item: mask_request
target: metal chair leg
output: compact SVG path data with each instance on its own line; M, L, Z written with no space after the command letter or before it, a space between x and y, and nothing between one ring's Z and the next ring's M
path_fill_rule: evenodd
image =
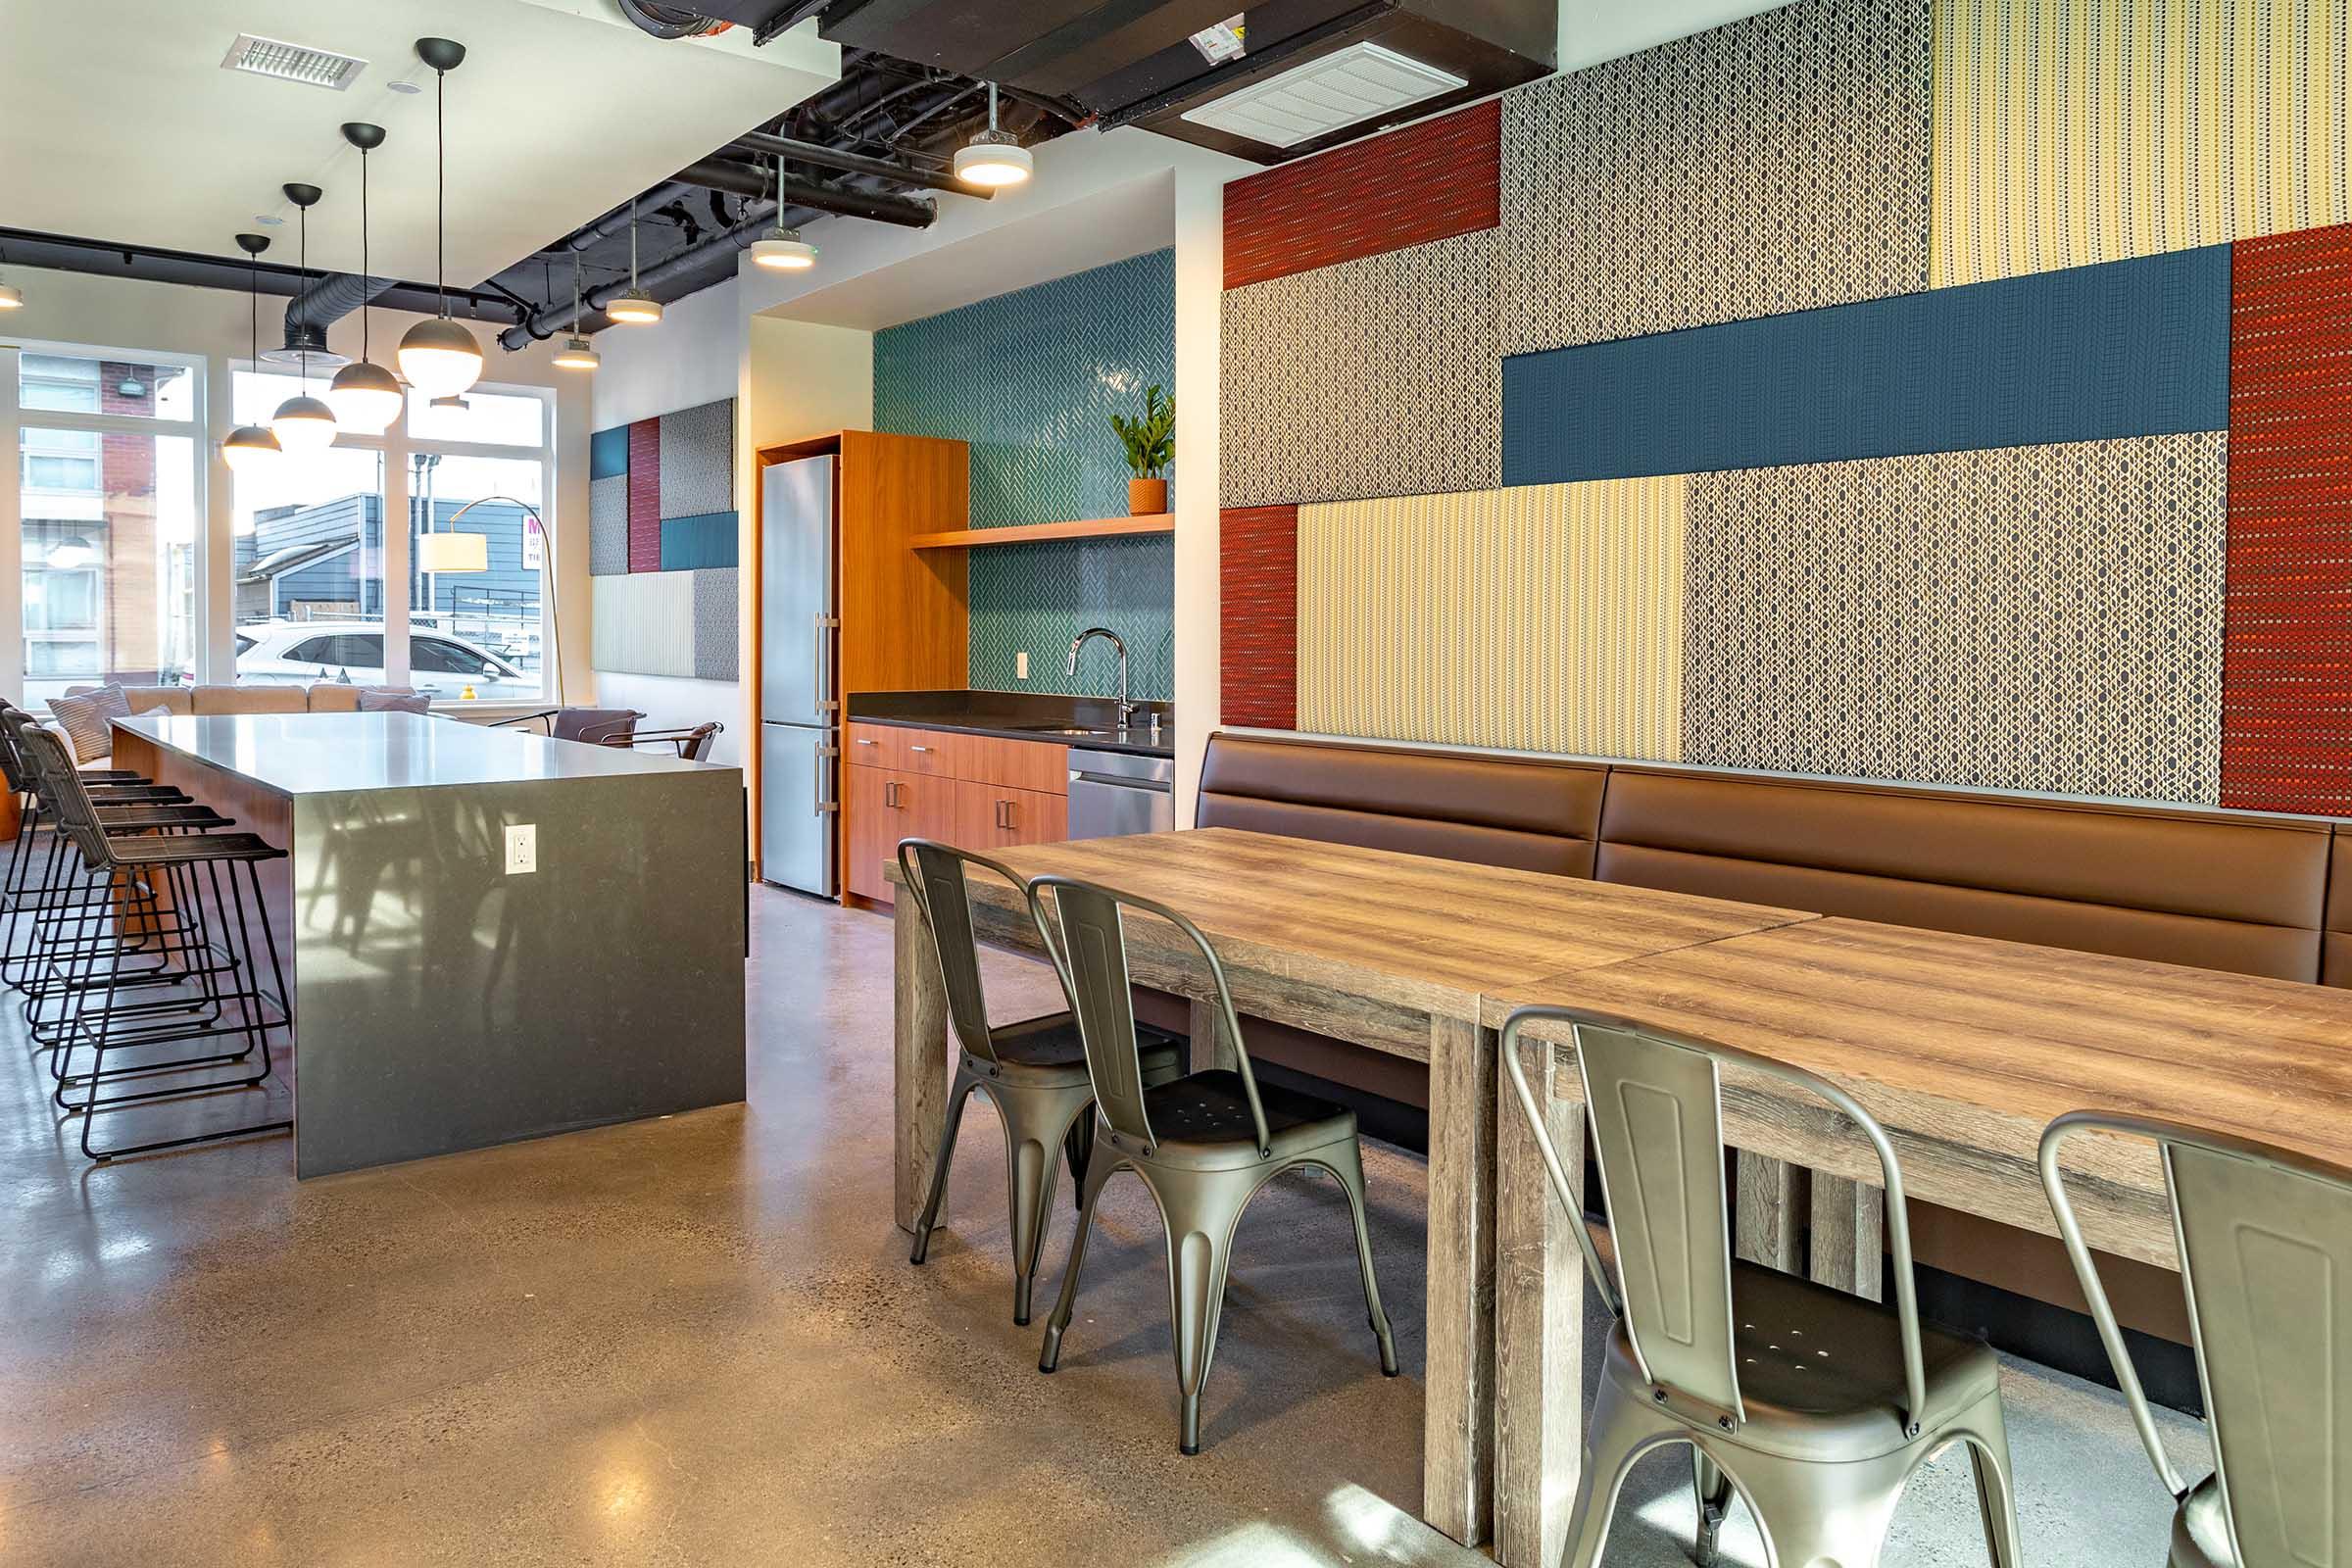
M943 1200L951 1163L965 1105L978 1082L958 1066L940 1142L935 1151L933 1181L916 1227L909 1261L918 1266L926 1262L929 1241Z
M1911 1472L1921 1456L1915 1447L1905 1447L1873 1459L1836 1464L1787 1459L1742 1449L1740 1477L1776 1562L1786 1564L1837 1563L1839 1568L1877 1568L1892 1514Z
M1350 1141L1343 1152L1333 1155L1326 1168L1331 1170L1345 1192L1349 1204L1370 1322L1376 1336L1383 1376L1396 1377L1399 1370L1391 1324L1380 1299L1368 1231L1366 1201L1359 1144Z
M1072 1318L1078 1285L1099 1199L1110 1176L1126 1164L1115 1156L1103 1156L1099 1140L1095 1158L1091 1159L1084 1179L1080 1212L1058 1298L1044 1336L1039 1366L1041 1373L1051 1374L1056 1370L1061 1340Z
M1092 1091L1006 1091L985 1084L999 1112L1005 1136L1009 1218L1015 1276L1013 1317L1016 1327L1030 1323L1032 1286L1044 1239L1050 1225L1053 1199L1071 1126L1082 1117L1092 1121Z
M1991 1568L2020 1568L2022 1552L2010 1456L2001 1402L1997 1395L1984 1399L1962 1424L1968 1445Z
M1172 1344L1180 1390L1180 1450L1188 1456L1200 1452L1199 1415L1200 1396L1213 1360L1235 1228L1244 1209L1269 1172L1260 1166L1238 1170L1200 1172L1159 1169L1149 1173L1165 1221L1170 1297Z
M1714 1568L1718 1561L1720 1535L1735 1491L1730 1477L1701 1450L1693 1446L1691 1452L1697 1518L1693 1561L1697 1568Z
M1672 1428L1662 1424L1646 1407L1621 1394L1614 1384L1604 1378L1598 1391L1585 1444L1581 1478L1570 1515L1560 1568L1592 1568L1601 1561L1623 1479L1635 1456Z

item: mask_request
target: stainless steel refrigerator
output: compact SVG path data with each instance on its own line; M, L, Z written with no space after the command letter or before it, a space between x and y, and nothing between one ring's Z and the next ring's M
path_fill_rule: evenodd
M834 634L838 627L834 591L836 457L826 456L768 466L762 472L762 657L760 877L764 881L828 897L836 892L839 735L833 676Z

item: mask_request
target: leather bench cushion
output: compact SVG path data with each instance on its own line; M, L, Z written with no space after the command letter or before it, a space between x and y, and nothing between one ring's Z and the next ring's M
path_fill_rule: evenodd
M2331 986L2352 986L2352 823L2338 823L2331 841L2326 926L2323 935L2322 982Z
M1590 876L1606 768L1592 764L1445 754L1217 734L1209 739L1195 824L1201 827L1223 826L1571 876Z
M1595 873L1606 880L1926 928L2298 980L2317 981L2330 835L2326 823L1849 785L1619 768L1610 774Z

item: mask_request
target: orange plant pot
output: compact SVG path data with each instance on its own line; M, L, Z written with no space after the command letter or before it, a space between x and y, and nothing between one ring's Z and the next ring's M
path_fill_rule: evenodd
M1132 478L1129 485L1129 503L1131 515L1149 515L1166 513L1168 509L1168 481L1164 478Z

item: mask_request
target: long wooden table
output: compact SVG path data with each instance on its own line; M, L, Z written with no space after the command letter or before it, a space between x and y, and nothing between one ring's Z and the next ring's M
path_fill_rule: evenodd
M1483 998L1539 981L1812 918L1800 912L1226 829L1209 829L1007 850L1001 858L1023 878L1054 872L1091 879L1158 901L1193 917L1214 944L1241 1011L1429 1063L1431 1082L1423 1517L1456 1541L1476 1544L1489 1532L1494 1495L1496 1080L1495 1034L1481 1018ZM896 1221L911 1231L928 1189L951 1078L945 1005L920 910L902 891L896 902ZM1205 1019L1206 974L1183 937L1162 922L1138 918L1128 924L1131 971L1138 983L1193 999L1196 1060L1214 1049ZM983 937L1035 952L1036 931L1012 888L986 877L972 883Z
M2037 1144L2047 1122L2070 1109L2094 1108L2164 1118L2277 1144L2352 1167L2352 991L1825 917L1498 989L1487 997L1481 1021L1492 1030L1521 1002L1566 1003L1654 1023L1805 1068L1840 1086L1886 1127L1910 1195L2048 1235L2056 1229L2037 1177ZM1568 1216L1552 1200L1506 1077L1498 1157L1497 1558L1512 1568L1556 1563L1581 1462L1584 1279ZM2093 1247L2163 1267L2178 1268L2158 1159L2150 1145L2101 1136L2068 1146L2069 1190ZM1778 1081L1727 1067L1723 1092L1726 1140L1740 1149L1868 1184L1881 1179L1873 1152L1835 1111ZM1560 1148L1581 1149L1585 1111L1569 1047L1523 1039L1522 1055Z

